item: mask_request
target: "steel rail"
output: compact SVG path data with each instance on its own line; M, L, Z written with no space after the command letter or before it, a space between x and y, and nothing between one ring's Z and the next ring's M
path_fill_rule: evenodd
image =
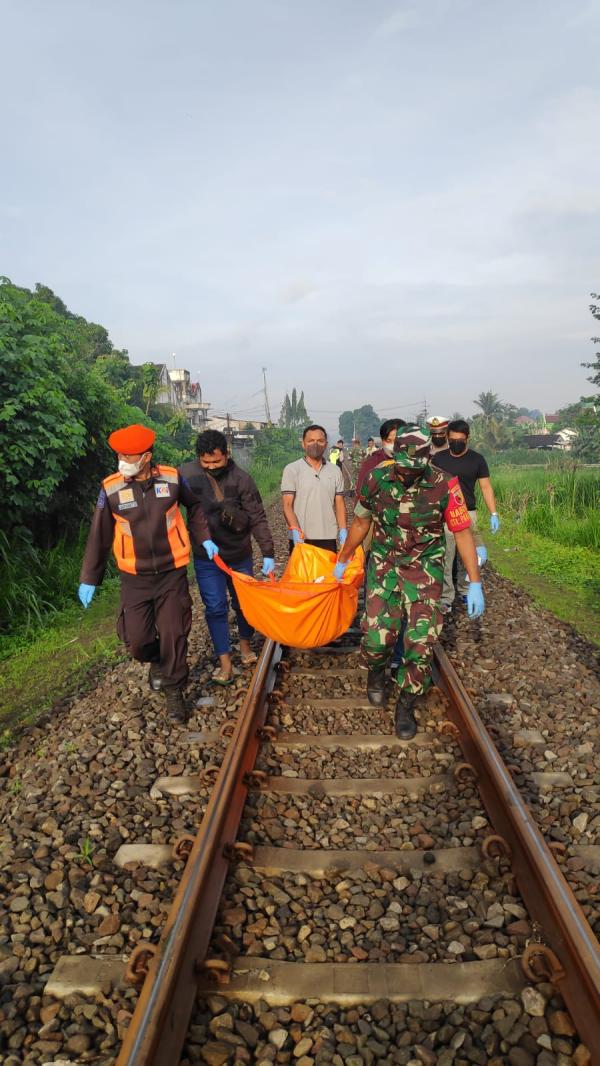
M253 769L267 712L267 696L274 686L276 669L282 650L272 641L266 639L198 833L118 1057L116 1066L172 1066L180 1057L194 1003L196 983L208 949L230 860L223 851L235 841L247 792L246 774ZM451 719L458 729L459 742L474 771L481 796L496 832L503 835L511 850L511 861L520 892L532 917L541 927L560 965L548 976L559 988L596 1066L600 1047L600 951L596 939L539 830L445 652L437 645L433 654L437 682L449 698Z
M275 681L275 666L281 655L280 647L270 640L266 640L253 675L205 813L163 930L156 954L152 960L117 1060L117 1066L171 1066L179 1061L194 1004L197 980L208 948L229 866L224 849L235 842L247 792L244 775L253 769L260 740L258 732L266 716L266 698Z
M442 686L449 698L452 718L460 733L460 745L475 771L479 790L495 831L504 837L511 849L511 863L520 893L532 918L538 922L560 965L549 977L561 992L583 1041L590 1051L594 1065L600 1062L600 946L547 844L444 650L437 644L434 653L434 663Z

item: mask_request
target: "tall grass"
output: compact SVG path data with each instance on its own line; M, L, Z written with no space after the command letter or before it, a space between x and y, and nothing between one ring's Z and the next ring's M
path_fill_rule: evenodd
M269 503L279 494L280 490L282 471L287 462L292 462L299 458L298 453L291 453L285 462L279 460L274 462L269 460L260 459L252 462L249 472L255 481L264 501Z
M565 459L564 453L557 451L548 451L515 447L490 454L482 447L490 466L494 468L503 467L523 466L557 467L564 465Z
M600 550L600 471L594 470L568 469L552 468L520 470L515 468L496 469L492 471L492 481L499 511L510 513L521 525L523 529L566 546L583 547Z
M75 540L62 540L49 550L38 549L27 537L26 532L17 533L12 541L0 530L0 638L17 633L29 637L46 624L51 617L68 605L75 603L81 563L88 528L81 527Z

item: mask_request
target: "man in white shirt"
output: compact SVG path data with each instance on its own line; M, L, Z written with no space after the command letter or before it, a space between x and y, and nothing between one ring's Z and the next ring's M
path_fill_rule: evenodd
M291 535L290 550L301 540L337 553L338 538L341 547L345 541L347 534L347 521L344 497L344 480L342 472L336 464L325 462L324 457L327 446L327 435L325 429L318 425L310 425L304 430L302 442L304 457L284 467L281 484L283 511Z

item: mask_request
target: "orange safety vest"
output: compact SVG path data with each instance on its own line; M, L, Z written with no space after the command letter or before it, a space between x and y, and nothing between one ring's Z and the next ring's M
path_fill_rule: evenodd
M149 524L149 531L156 548L156 554L162 558L170 553L175 568L186 567L190 560L191 551L189 535L178 504L179 475L175 467L159 465L153 468L154 486L164 484L168 486L163 497L156 490L147 492L150 510L144 514ZM138 573L135 530L126 515L119 512L118 507L126 507L129 501L134 507L134 482L126 481L119 472L103 480L103 486L115 523L113 545L113 552L119 570L132 575ZM171 486L175 487L175 500L171 494ZM123 501L123 495L129 495L129 500Z

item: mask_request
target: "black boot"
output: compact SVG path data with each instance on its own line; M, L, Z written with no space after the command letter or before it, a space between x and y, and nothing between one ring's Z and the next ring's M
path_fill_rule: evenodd
M184 724L188 721L189 715L189 711L184 698L182 688L165 688L166 706L168 717L178 723Z
M396 734L400 739L409 740L413 738L417 732L417 725L414 714L414 705L415 697L401 693L396 704L394 725Z
M368 671L367 686L367 698L371 705L379 707L384 706L386 702L386 677L384 669L371 669Z
M153 692L160 692L162 688L162 675L160 669L160 662L151 662L148 677L149 686Z

